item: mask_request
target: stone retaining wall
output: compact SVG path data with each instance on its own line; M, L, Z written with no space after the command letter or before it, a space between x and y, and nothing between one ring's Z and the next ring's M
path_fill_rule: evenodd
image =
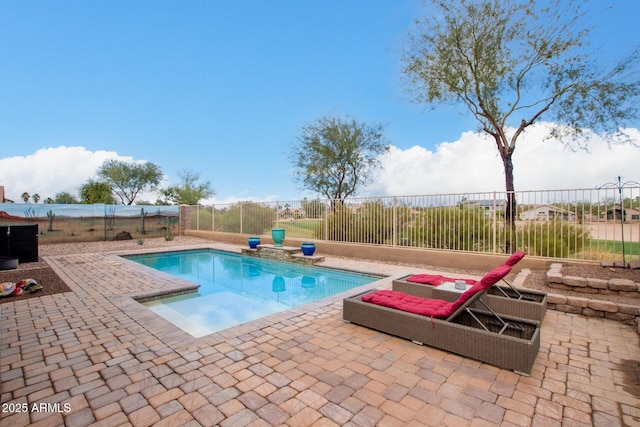
M281 247L277 247L267 244L265 245L258 245L257 249L247 248L242 248L241 250L242 254L262 258L307 265L311 265L324 260L323 256L314 255L310 256L306 256L302 254L300 248L283 246Z
M547 273L547 277L550 287L553 288L591 294L618 295L623 297L640 299L640 283L636 283L631 280L614 278L609 280L562 275L562 263L552 263Z
M640 284L624 279L612 279L608 280L562 275L562 263L552 263L546 275L551 288L566 290L585 293L585 297L580 297L549 293L547 297L548 308L564 312L578 314L591 317L601 317L619 321L634 323L640 335L640 307L636 305L618 303L611 301L590 298L587 294L617 295L640 299Z

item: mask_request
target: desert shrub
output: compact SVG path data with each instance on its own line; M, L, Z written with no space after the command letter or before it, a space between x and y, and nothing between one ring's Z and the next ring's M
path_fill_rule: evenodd
M589 245L590 239L590 235L587 229L580 225L565 221L557 220L543 222L535 221L528 221L523 225L518 227L516 243L518 249L526 251L529 255L546 257L565 258L572 256L583 251L584 246Z
M393 236L393 215L392 208L385 207L381 201L361 204L355 212L350 215L349 241L362 243L381 244L389 243Z
M231 232L260 235L268 232L271 228L276 216L276 211L272 208L257 203L247 202L243 202L241 207L238 203L226 209L215 211L215 227L216 231Z
M191 217L191 224L194 229L205 230L212 230L212 207L201 208L203 207L198 208L197 210L195 206L190 209Z
M323 219L326 211L326 206L324 202L318 199L308 201L305 197L301 204L302 208L305 212L306 218L313 219Z
M318 226L315 233L317 238L323 238L325 234L325 225L329 240L359 243L380 244L392 244L394 233L406 227L408 215L406 213L408 209L403 206L389 206L380 201L364 203L350 207L337 202L327 217L326 225L323 223Z
M331 210L327 215L326 222L316 229L316 238L321 239L326 235L328 240L333 241L348 241L349 231L349 226L351 222L349 208L340 202L335 202L335 203Z
M585 260L598 261L617 261L621 259L620 254L611 249L598 247L593 247L587 248L586 245L582 252L576 253L576 258Z
M440 249L478 251L490 250L492 242L492 219L486 216L484 210L472 207L436 207L423 209L419 218L407 231L415 241L415 246Z

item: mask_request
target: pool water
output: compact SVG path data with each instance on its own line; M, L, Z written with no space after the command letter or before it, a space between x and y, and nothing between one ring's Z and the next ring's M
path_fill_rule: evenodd
M198 291L184 295L169 297L145 303L148 308L194 336L199 337L311 302L379 280L380 276L371 276L317 267L305 266L213 250L199 250L129 256L127 258L147 266L198 284Z

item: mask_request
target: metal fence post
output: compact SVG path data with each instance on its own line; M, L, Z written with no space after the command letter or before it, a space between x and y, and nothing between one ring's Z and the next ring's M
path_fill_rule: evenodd
M497 212L496 193L494 190L493 195L493 207L492 211L493 225L493 254L497 253Z
M393 246L397 246L397 228L398 230L397 223L397 198L393 196L393 231L392 244Z
M329 229L328 216L329 214L330 202L328 198L325 202L324 217L324 224L325 222L324 231L324 240L327 241L329 240L328 235L329 237Z

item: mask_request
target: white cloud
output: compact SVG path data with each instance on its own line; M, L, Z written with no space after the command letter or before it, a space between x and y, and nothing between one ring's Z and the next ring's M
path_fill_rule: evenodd
M79 187L90 178L94 178L97 170L105 160L114 159L130 162L140 162L144 160L135 160L129 156L123 156L114 151L92 151L80 146L60 146L54 148L50 147L41 149L32 154L0 159L0 185L5 186L5 197L16 202L21 202L21 193L26 192L32 195L38 193L41 198L41 202L48 197L54 198L57 193L64 192L77 196ZM214 198L201 202L205 204L232 204L241 201L248 201L265 202L278 200L278 196L270 195L265 197L241 196L230 196L222 200ZM151 192L140 193L136 200L154 201L158 198L158 194ZM160 186L167 186L169 182L168 177L164 176Z
M449 193L465 193L495 191L505 191L504 168L493 139L474 132L464 132L456 142L443 142L433 151L417 146L405 150L392 146L389 152L381 157L383 168L376 173L373 184L360 194L366 196L417 195ZM514 181L516 190L537 190L591 188L613 181L616 176L621 175L627 180L640 181L640 132L636 129L629 129L628 133L634 144L616 144L609 146L599 135L594 135L588 143L589 152L581 150L572 151L556 140L544 139L548 135L549 123L542 123L531 126L519 139L513 156L514 170Z
M43 200L48 197L54 198L57 193L66 192L77 196L78 187L94 176L100 165L107 159L115 159L127 161L132 161L131 157L121 156L112 151L90 151L83 147L76 146L72 147L60 146L53 148L43 148L30 155L0 159L0 185L5 185L5 197L16 202L21 202L20 195L24 192L31 194L38 193Z
M457 141L440 143L433 151L419 146L403 149L392 146L389 152L381 157L383 169L377 172L373 184L358 195L365 196L421 195L501 191L505 188L503 166L493 140L475 132L464 132ZM569 150L557 141L545 140L549 124L541 123L532 126L521 136L513 157L516 190L535 190L591 188L613 181L619 174L627 180L640 181L640 131L631 128L628 132L637 147L630 144L608 145L596 134L589 143L590 152ZM5 186L6 197L19 203L22 192L37 193L44 199L64 191L76 195L79 187L95 174L100 165L107 159L134 161L131 157L122 156L113 151L90 151L83 147L43 148L30 155L0 159L0 184ZM284 199L274 194L280 188L273 188L270 195L257 197L239 194L218 198L214 197L204 203L228 204L243 201L267 202ZM157 194L141 194L139 200L156 201ZM166 176L161 185L168 184Z
M251 196L244 197L240 196L230 196L223 199L219 199L215 197L208 199L204 199L200 201L200 204L205 205L209 205L213 204L218 205L230 205L235 204L239 202L254 202L259 203L263 202L266 203L281 200L282 198L275 195L268 195L263 197Z

